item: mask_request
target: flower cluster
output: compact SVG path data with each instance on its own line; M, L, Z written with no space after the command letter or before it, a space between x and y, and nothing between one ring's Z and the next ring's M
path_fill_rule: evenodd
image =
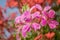
M36 31L42 28L42 27L45 27L47 25L49 26L50 29L55 29L59 24L56 20L54 20L54 17L55 17L55 11L51 9L51 7L50 6L47 6L44 8L41 7L39 4L37 4L30 9L23 12L23 14L21 16L16 17L15 22L16 25L19 25L15 27L18 27L19 30L18 31L20 31L22 34L23 37L26 37L27 35L26 35L27 32L30 32L31 30L34 29L34 31ZM31 11L33 11L34 8L37 8L39 11L36 11L37 12L31 13ZM20 27L19 26L20 26ZM20 29L19 28L20 28Z

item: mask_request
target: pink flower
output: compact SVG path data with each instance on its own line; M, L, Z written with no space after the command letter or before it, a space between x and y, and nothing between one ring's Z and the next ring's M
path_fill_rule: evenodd
M33 22L32 27L35 31L41 28L40 24L36 23L34 23Z
M54 18L55 14L56 13L52 10L48 11L50 12L44 12L42 17L43 19L41 21L41 25L44 26L47 24L49 25L50 29L52 29L56 28L57 24L58 25L60 24L56 21L51 19Z
M37 4L34 6L41 11L43 9L41 5Z
M55 20L50 20L49 22L48 20L48 24L51 30L52 29L53 29L57 27L58 24L59 26L59 23Z
M44 11L42 11L42 18L46 20L49 18L48 12Z
M55 16L55 11L54 10L50 10L48 16L49 14L49 18L54 18Z
M21 16L19 16L15 18L15 23L17 23L15 24L20 23Z
M38 12L33 13L32 15L32 19L36 18L40 18L40 12L36 11Z
M15 19L15 24L24 24L25 22L25 20L21 17L23 16L17 16Z
M46 26L47 22L46 20L42 18L42 19L40 23L42 26Z
M22 36L25 37L26 37L26 33L29 32L30 32L31 28L30 30L30 26L31 25L27 24L23 26L22 31Z
M51 6L47 6L43 9L41 5L37 4L33 6L30 10L30 12L35 8L36 8L41 11L47 11L51 9Z
M48 19L56 17L55 16L55 11L53 10L49 10L48 12L44 11L42 11L42 16L44 19Z
M43 27L44 26L47 24L49 25L50 29L52 29L56 28L57 24L58 25L60 24L58 22L53 20L53 23L52 20L55 16L55 11L53 10L49 10L50 8L49 6L48 8L44 8L44 10L42 12L42 18L40 23ZM46 11L44 11L45 9ZM49 11L47 11L48 9Z
M27 32L30 32L31 29L30 26L32 26L33 29L34 29L34 31L36 31L39 30L41 28L41 26L46 26L46 25L49 25L50 29L53 29L56 28L59 24L57 21L53 20L53 18L55 17L55 11L54 10L51 10L51 7L50 6L46 6L44 9L39 4L37 4L31 8L30 10L27 10L21 16L16 17L15 21L16 23L25 23L22 25L23 26L21 32L22 32L22 35L23 37L27 37ZM32 14L31 14L32 9L37 8L39 11L37 11ZM20 29L19 28L17 33L19 33ZM36 23L36 21L39 21L39 23ZM41 11L39 12L39 11ZM37 20L35 21L35 20ZM34 20L34 21L33 20ZM33 22L32 21L33 21ZM30 25L31 24L31 25Z
M47 6L43 8L45 9L42 11L47 11L51 9L51 6Z
M37 4L33 6L32 6L30 10L30 12L35 8L39 9L37 10L42 10L42 9L41 5Z
M15 18L15 23L25 23L25 21L28 22L32 21L31 20L31 15L29 11L25 11L22 15Z
M22 15L22 17L26 22L30 22L31 20L31 15L29 11L25 11Z

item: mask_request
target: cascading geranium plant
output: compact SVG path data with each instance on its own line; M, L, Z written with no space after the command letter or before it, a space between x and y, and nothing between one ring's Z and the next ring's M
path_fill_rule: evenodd
M35 5L31 8L28 10L26 10L22 13L24 14L20 14L22 15L16 17L15 20L15 25L17 30L16 31L16 39L19 40L54 40L54 38L55 32L53 30L57 28L59 24L55 19L54 21L55 16L55 12L52 8L51 10L51 6L46 6L43 8L42 9L41 5L37 4ZM38 11L36 11L32 13L32 12L35 7Z

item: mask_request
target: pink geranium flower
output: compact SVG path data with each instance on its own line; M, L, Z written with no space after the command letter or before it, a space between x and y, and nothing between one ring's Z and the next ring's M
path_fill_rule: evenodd
M17 23L15 24L20 23L21 16L19 16L15 18L15 23Z
M21 23L30 22L31 20L31 15L29 11L25 11L22 15L15 18L15 23Z
M54 10L50 10L48 14L49 18L54 18L55 16L55 11Z
M58 22L53 20L55 22L50 23L50 22L55 16L55 11L50 9L52 8L50 6L46 6L44 9L38 4L37 4L30 9L32 10L34 8L36 8L40 10L41 12L40 16L41 14L41 20L40 24L43 26L47 25L48 24L51 29L57 28L56 27L56 23L58 26L59 23Z
M48 11L50 12L45 12L44 10L43 14L44 16L43 15L44 20L42 19L41 23L43 27L43 24L45 27L46 23L49 25L50 29L52 29L56 28L56 27L59 23L58 22L54 20L52 22L52 20L55 16L55 11L53 10ZM45 19L44 17L45 16Z
M31 28L30 30L30 26L31 25L27 24L23 26L22 31L22 36L25 37L26 37L26 33L29 32L30 32Z
M43 24L45 27L46 23L49 25L50 29L52 29L56 28L56 26L60 23L56 22L58 21L52 20L55 16L55 11L51 10L49 12L45 12L42 14L46 17L44 18L43 16L44 20L42 19L41 23L43 27Z
M18 24L19 23L20 24L20 23L25 23L22 25L22 28L21 28L22 30L20 30L20 28L18 29L18 33L19 33L19 30L22 32L22 35L23 37L27 37L27 32L30 32L32 27L34 29L34 31L36 31L39 30L41 28L41 26L46 26L46 25L49 25L50 29L53 29L56 28L60 24L56 20L53 20L54 17L55 17L55 11L54 10L52 10L50 6L47 6L45 8L42 8L39 4L37 4L31 8L30 10L26 10L21 16L16 17L16 19L15 19L15 23L17 23ZM37 8L39 11L34 12L32 15L31 12L34 8ZM35 19L39 19L39 23L35 21ZM31 28L30 28L31 25ZM39 12L39 11L41 11ZM32 24L30 25L30 24Z
M58 24L59 26L59 23L55 20L50 20L49 22L48 20L48 24L51 30L52 29L53 29L57 27Z
M31 16L30 11L26 11L20 16L22 16L21 19L22 17L24 21L29 22L31 21Z

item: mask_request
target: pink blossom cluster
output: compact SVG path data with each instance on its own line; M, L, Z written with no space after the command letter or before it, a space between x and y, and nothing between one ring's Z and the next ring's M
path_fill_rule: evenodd
M18 32L21 32L23 37L26 37L27 36L26 33L31 31L33 28L35 32L36 31L40 29L42 28L40 27L43 27L47 25L49 25L47 26L51 29L55 29L59 24L56 20L54 20L55 15L55 11L50 8L52 7L48 6L47 6L43 8L42 9L41 5L37 4L36 5L31 8L31 9L24 11L22 15L15 18L15 24L19 24L18 29L19 29ZM40 10L33 13L30 12L33 11L34 8L38 8L36 9ZM37 21L38 21L38 20L35 21L36 20L34 19L39 19L39 21L39 22L36 22ZM17 27L17 26L16 25L16 27Z

